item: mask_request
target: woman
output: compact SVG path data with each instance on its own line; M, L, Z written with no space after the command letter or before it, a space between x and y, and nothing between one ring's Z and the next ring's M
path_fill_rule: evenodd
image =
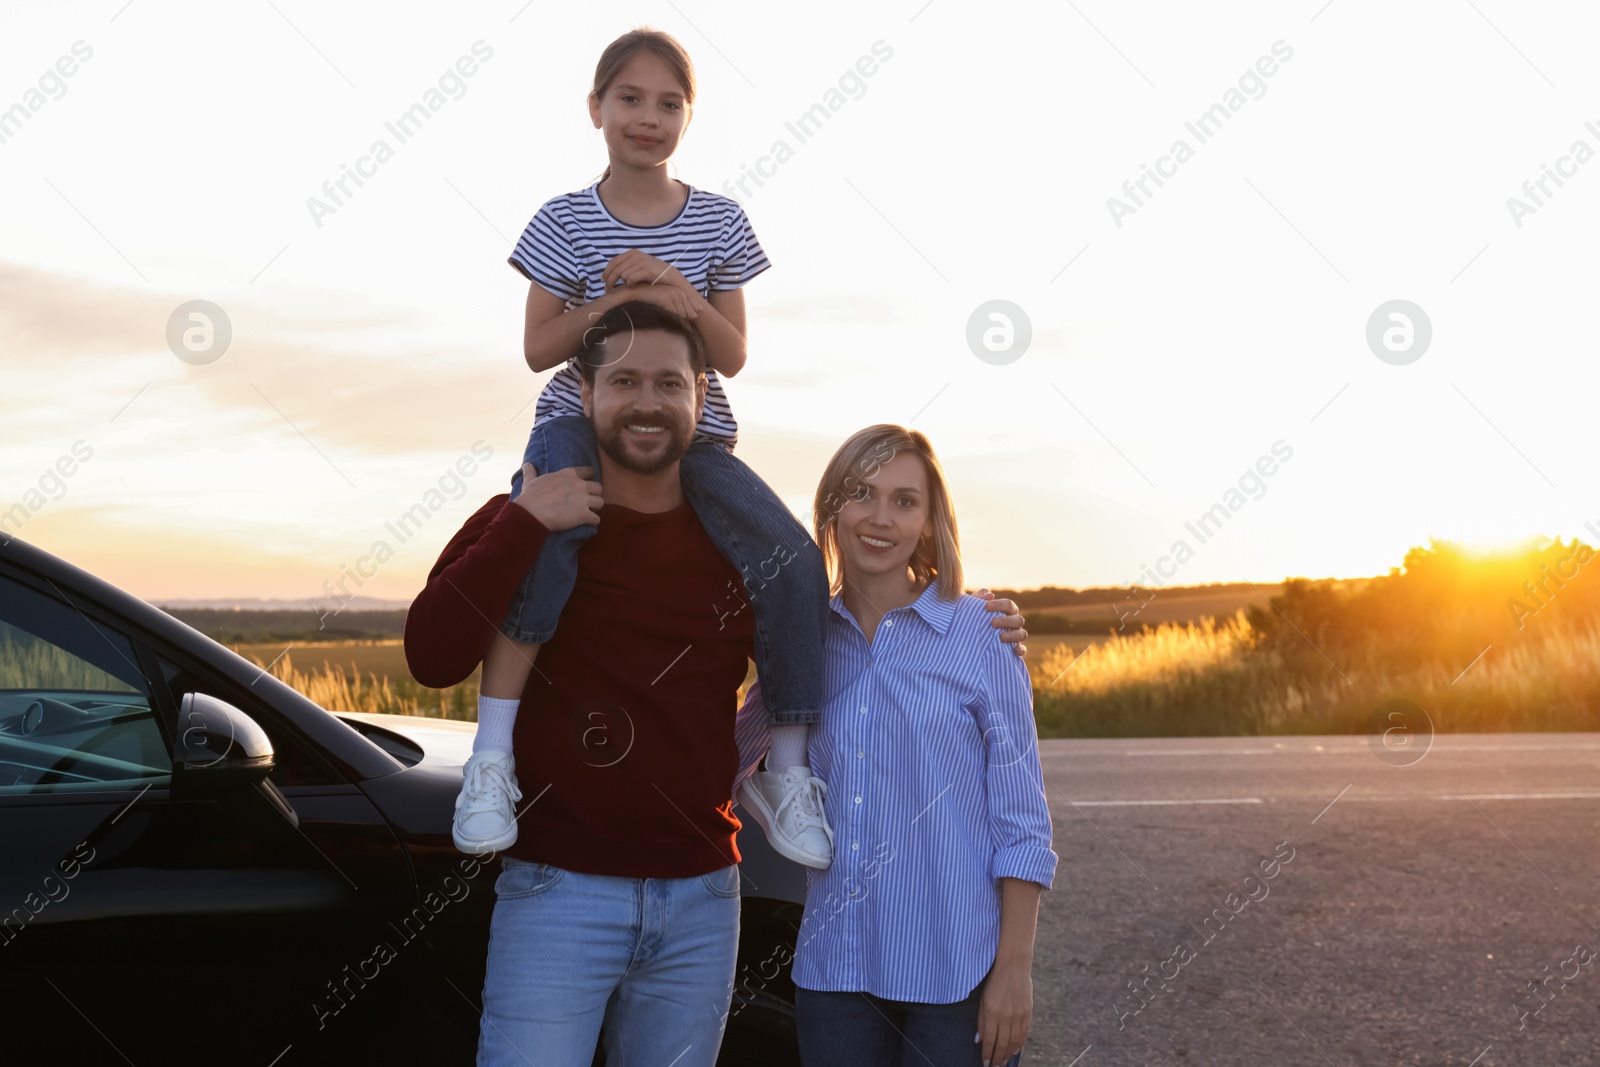
M824 635L826 703L809 743L813 772L828 783L824 808L834 836L834 860L827 870L809 870L807 901L793 971L802 1062L808 1067L869 1064L997 1065L1018 1058L1032 1018L1031 962L1040 891L1051 886L1056 865L1032 713L1032 691L1026 668L993 630L982 599L963 594L955 515L941 468L924 434L885 423L857 432L835 452L814 500L816 533L835 591ZM754 687L746 714L761 697Z

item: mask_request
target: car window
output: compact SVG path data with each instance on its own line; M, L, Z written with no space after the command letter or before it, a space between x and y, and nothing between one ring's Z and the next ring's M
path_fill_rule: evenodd
M170 753L151 703L149 686L137 664L135 649L127 637L87 617L75 605L0 577L0 796L42 792L99 791L168 784L172 766Z

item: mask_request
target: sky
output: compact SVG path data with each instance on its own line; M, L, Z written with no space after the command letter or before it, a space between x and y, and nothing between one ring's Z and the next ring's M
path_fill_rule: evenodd
M803 10L728 3L384 5L252 0L230 5L101 0L0 6L0 513L5 529L146 598L312 598L350 572L360 595L408 600L451 533L518 467L540 385L520 356L526 282L505 258L541 202L593 183L607 162L584 102L603 46L641 23L675 34L695 60L699 92L674 176L741 201L774 267L748 284L749 364L726 388L742 427L738 451L804 520L827 457L856 428L895 421L928 433L952 482L969 582L996 587L1150 585L1382 574L1432 537L1492 547L1532 536L1600 538L1594 443L1596 239L1600 190L1600 75L1588 54L1600 14L1576 2L1523 6L1492 0L1123 5L1107 3L809 3ZM359 166L369 174L331 209L323 186ZM430 118L402 142L386 125L420 102ZM827 117L802 140L791 127L814 108ZM397 535L392 523L419 503L428 517Z

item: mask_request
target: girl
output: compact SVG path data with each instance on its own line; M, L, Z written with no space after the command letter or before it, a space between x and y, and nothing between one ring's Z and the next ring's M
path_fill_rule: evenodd
M1026 668L994 634L982 599L964 594L955 516L941 468L924 434L879 424L856 433L837 450L816 490L814 529L835 590L824 639L827 701L810 742L811 765L829 784L825 805L839 857L826 871L809 871L806 909L792 971L802 1060L809 1067L868 1064L997 1065L1019 1056L1032 1018L1031 966L1038 902L1056 869ZM761 699L756 686L746 706Z
M609 308L635 299L655 303L695 322L708 350L708 394L694 442L681 459L683 490L716 546L744 577L744 585L706 608L724 615L754 610L757 669L771 700L774 741L767 772L753 775L740 796L784 856L817 868L831 861L831 838L821 813L822 782L812 777L806 760L807 732L821 704L821 634L827 599L825 569L810 536L763 481L731 454L738 430L718 375L735 375L746 361L745 310L741 287L770 264L738 202L672 180L666 167L690 121L696 85L690 60L676 39L642 27L611 43L601 55L588 101L590 120L604 135L610 163L597 183L543 204L508 259L530 282L525 321L525 359L535 373L559 367L540 395L522 472L512 480L515 497L525 476L590 479L598 468L593 430L581 407L576 357L589 326ZM469 852L504 849L517 839L514 802L522 797L513 772L512 739L517 706L575 582L577 551L600 521L598 485L590 485L594 511L588 524L548 538L483 663L478 730L452 826L456 847Z

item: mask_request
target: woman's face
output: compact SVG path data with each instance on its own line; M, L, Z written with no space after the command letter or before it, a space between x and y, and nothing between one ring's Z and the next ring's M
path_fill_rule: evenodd
M921 537L931 536L932 528L927 471L919 455L902 451L859 482L860 490L843 504L834 523L845 579L856 581L868 576L904 575Z
M648 50L641 50L632 56L607 86L602 99L589 98L592 122L602 130L612 159L640 167L652 167L664 164L676 150L687 125L690 111L681 86L665 61Z

